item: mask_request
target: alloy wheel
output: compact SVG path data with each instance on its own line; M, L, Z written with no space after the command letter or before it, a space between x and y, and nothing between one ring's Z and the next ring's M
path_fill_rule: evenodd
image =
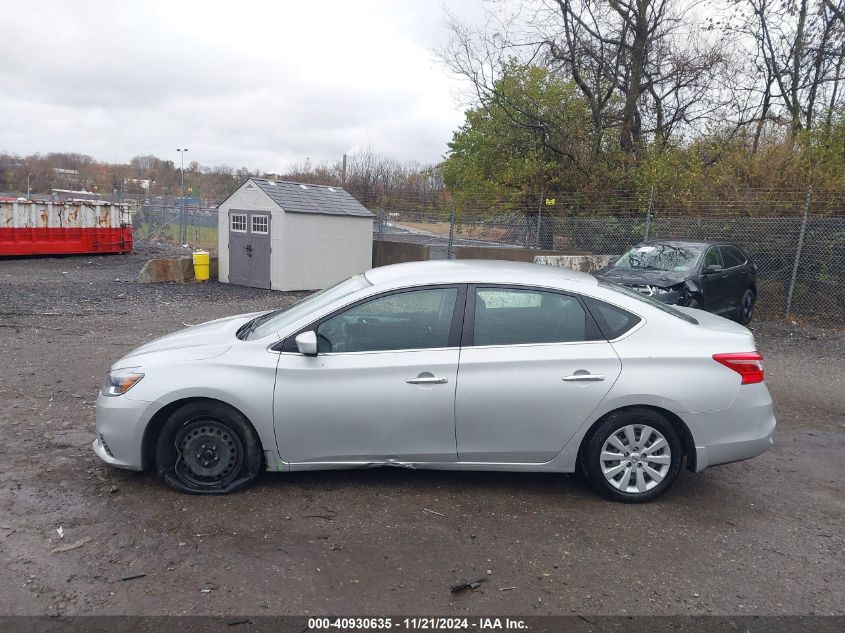
M669 471L672 460L670 446L666 439L658 430L643 424L630 424L615 430L604 442L600 455L600 463L601 471L608 483L621 492L632 494L643 493L653 489L663 481Z
M754 296L750 293L746 293L743 298L742 307L741 306L742 311L743 321L746 323L750 322L753 315L754 303Z

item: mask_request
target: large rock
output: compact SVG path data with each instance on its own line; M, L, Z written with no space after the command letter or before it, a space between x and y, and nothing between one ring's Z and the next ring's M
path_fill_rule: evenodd
M153 283L170 282L185 283L194 281L194 274L192 258L188 257L183 257L179 258L172 258L154 259L147 262L139 274L138 283Z
M582 272L593 272L601 269L613 262L616 257L611 255L545 255L534 257L534 263L565 268Z

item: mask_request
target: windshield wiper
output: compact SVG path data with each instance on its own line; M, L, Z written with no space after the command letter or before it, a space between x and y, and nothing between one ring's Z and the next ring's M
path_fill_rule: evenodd
M274 310L254 318L239 328L236 334L237 338L241 340L247 340L250 335L254 332L257 327L270 319L279 313L284 311L284 309Z

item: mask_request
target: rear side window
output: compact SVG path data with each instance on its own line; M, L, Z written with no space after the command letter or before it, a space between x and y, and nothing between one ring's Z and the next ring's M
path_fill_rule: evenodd
M745 264L747 260L743 253L736 248L731 246L721 246L721 250L725 268L729 268L739 266Z
M589 309L596 320L606 339L611 340L618 338L629 331L641 321L640 317L625 310L590 297L583 297Z
M698 325L698 321L691 316L657 300L630 289L620 284L612 283L603 281L599 281L599 286L625 295L628 297L649 305L654 308L683 320L694 325Z
M507 345L572 342L595 340L600 338L591 318L585 311L578 299L570 295L529 289L505 288L478 288L476 292L473 328L473 345Z

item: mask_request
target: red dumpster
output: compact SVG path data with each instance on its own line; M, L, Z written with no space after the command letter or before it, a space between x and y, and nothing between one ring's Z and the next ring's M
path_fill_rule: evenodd
M64 202L14 201L0 201L0 256L89 253L113 253L132 252L132 232L130 205L96 201L75 201Z

